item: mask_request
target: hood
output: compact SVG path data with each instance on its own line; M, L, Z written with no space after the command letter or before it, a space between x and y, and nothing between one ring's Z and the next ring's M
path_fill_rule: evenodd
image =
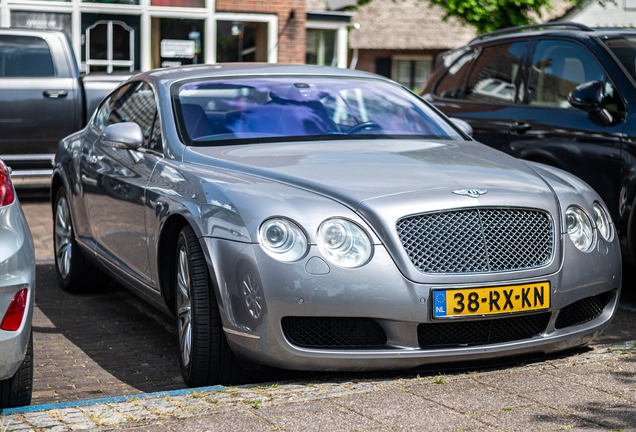
M300 187L332 198L356 210L364 201L386 199L412 202L420 197L466 189L498 190L506 194L523 195L553 195L546 183L524 163L505 154L475 142L455 142L411 140L361 140L339 141L321 141L210 147L189 147L184 156L184 161L223 167Z

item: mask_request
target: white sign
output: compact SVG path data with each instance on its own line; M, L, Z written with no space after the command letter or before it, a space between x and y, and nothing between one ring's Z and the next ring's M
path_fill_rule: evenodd
M166 58L193 58L195 55L195 41L189 40L175 40L165 39L161 41L161 57Z

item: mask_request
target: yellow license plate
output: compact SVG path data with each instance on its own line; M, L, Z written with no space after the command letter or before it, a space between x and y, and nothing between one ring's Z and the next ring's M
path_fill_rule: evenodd
M434 317L439 318L453 316L476 315L487 315L546 309L550 307L550 282L540 282L529 284L494 287L438 290L433 290L434 308Z

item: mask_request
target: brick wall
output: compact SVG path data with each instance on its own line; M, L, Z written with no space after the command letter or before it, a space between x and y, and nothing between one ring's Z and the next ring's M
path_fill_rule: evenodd
M283 63L288 63L305 64L305 25L306 19L305 0L216 0L216 11L223 12L239 12L260 13L277 14L279 22L278 62ZM294 16L290 20L290 13L295 7Z

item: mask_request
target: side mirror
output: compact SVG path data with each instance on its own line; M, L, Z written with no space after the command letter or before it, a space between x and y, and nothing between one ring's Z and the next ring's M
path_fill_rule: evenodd
M133 122L126 122L122 123L118 123L107 126L101 134L101 140L104 145L120 149L133 150L137 150L143 145L144 139L143 133L139 125Z
M453 124L463 132L468 135L468 136L473 137L473 130L469 123L461 119L457 118L453 118L451 117L450 119Z
M600 126L607 126L613 123L613 117L605 108L605 95L603 82L599 81L591 81L578 85L568 96L568 102L572 107L586 111L591 121Z

